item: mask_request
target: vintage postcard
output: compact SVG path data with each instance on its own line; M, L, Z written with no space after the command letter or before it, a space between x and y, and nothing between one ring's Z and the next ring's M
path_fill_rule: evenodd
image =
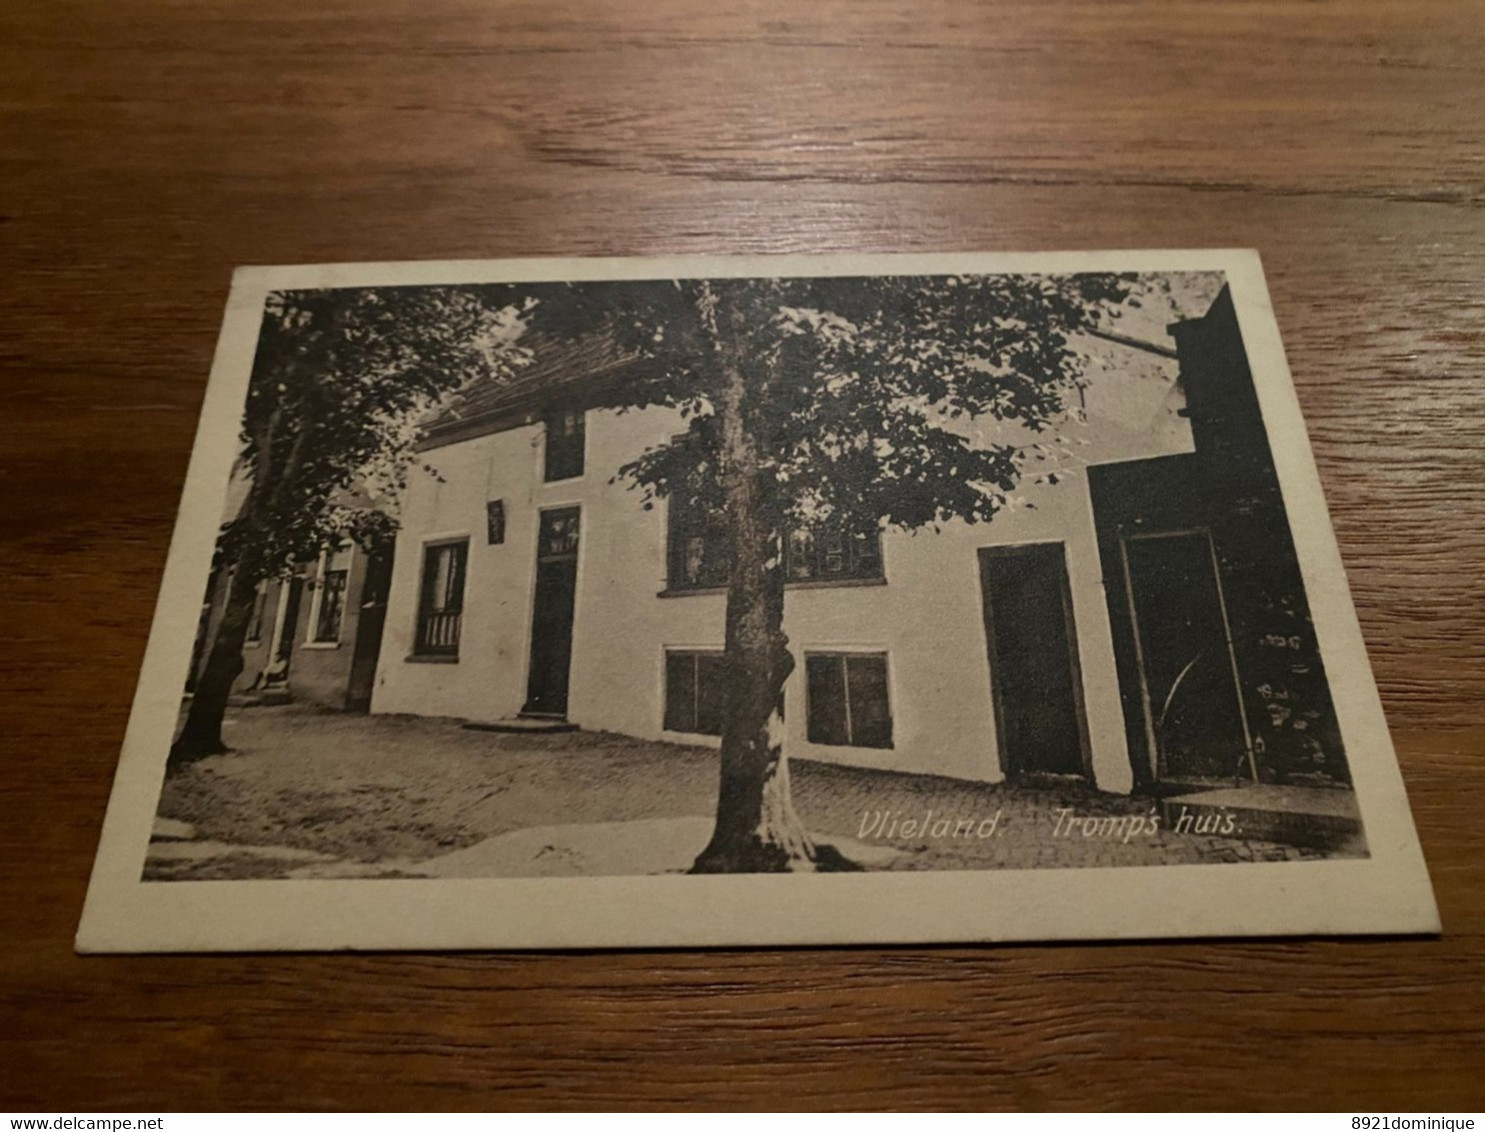
M235 277L148 650L78 938L81 951L712 946L1438 931L1437 913L1256 254L1244 250L1051 254L507 261L242 268Z

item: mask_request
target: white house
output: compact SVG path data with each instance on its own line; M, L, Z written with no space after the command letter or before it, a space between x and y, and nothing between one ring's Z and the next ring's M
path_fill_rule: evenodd
M611 378L627 364L591 341L551 344L516 386L472 391L430 425L423 456L438 475L415 474L405 497L372 710L500 721L523 715L565 719L582 728L691 744L717 743L725 596L704 528L662 505L645 512L638 492L614 477L620 465L685 428L674 412L660 407L622 413L581 408L584 386ZM1165 457L1194 451L1175 362L1108 344L1110 367L1085 390L1086 423L1069 423L1060 437L1070 454L1031 470L1062 472L1057 483L1026 483L1018 505L987 524L950 523L941 531L857 533L791 538L785 628L798 663L785 692L788 751L795 757L983 781L1036 773L1082 776L1104 790L1128 792L1134 779L1087 469L1094 465Z

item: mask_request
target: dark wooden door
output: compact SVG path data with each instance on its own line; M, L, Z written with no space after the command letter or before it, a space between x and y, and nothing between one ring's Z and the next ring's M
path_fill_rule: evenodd
M1247 729L1229 637L1222 590L1211 539L1205 529L1127 537L1123 546L1135 630L1148 742L1153 744L1156 779L1181 783L1229 780L1249 774Z
M577 563L580 527L580 508L572 507L541 512L539 523L535 589L527 702L523 711L531 714L565 716L567 711L577 576Z
M280 632L276 645L274 659L275 680L286 680L289 665L293 656L303 593L304 581L299 575L293 575L281 590L281 598L285 603Z
M981 549L980 566L984 614L1002 766L1008 777L1026 774L1086 775L1086 724L1083 717L1080 676L1063 544L1054 543Z
M358 616L356 621L354 649L346 693L346 707L349 712L369 713L385 622L393 559L393 543L389 541L366 556Z

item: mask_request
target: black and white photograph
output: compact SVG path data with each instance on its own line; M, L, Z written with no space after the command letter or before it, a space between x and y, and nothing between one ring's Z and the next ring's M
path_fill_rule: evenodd
M868 939L873 876L928 924L921 935L1188 934L1215 926L1199 914L1125 924L1146 905L1135 892L1113 922L1076 894L1042 920L988 895L997 876L1054 902L1053 877L1077 877L1078 893L1117 893L1128 877L1152 892L1167 873L1225 915L1223 930L1285 930L1282 909L1246 920L1237 892L1285 891L1312 915L1292 930L1326 930L1323 907L1292 895L1328 888L1327 870L1375 863L1379 812L1394 849L1412 834L1400 786L1386 780L1368 809L1358 761L1396 777L1360 645L1316 616L1320 598L1352 619L1339 565L1301 548L1329 536L1317 489L1279 469L1308 455L1290 395L1281 354L1250 344L1234 290L1261 278L1254 259L1193 252L1166 268L1157 255L1030 257L996 270L994 257L891 257L769 273L758 260L704 272L647 261L564 264L420 265L240 273L210 394L120 782L138 760L133 843L115 871L155 909L197 891L225 904L373 889L391 917L435 882L517 880L502 914L519 922L523 892L583 905L582 881L647 877L664 888L605 889L591 916L625 921L617 935L544 907L530 943L749 942L740 906L709 920L720 885L778 874L826 924L802 938ZM1374 909L1400 931L1428 921L1426 878ZM951 874L987 896L941 919L927 874ZM692 928L675 935L645 893L685 903ZM429 936L457 947L502 943L505 936L477 931ZM349 945L398 946L355 923ZM296 946L291 918L264 946Z

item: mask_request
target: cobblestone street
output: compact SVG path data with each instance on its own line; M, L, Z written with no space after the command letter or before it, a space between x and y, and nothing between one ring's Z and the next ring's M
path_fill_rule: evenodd
M373 876L615 875L683 870L706 842L715 805L716 753L704 748L650 742L604 733L517 735L466 730L450 719L332 714L292 707L234 709L225 732L234 750L171 773L165 785L146 876L153 879ZM1131 866L1306 859L1323 854L1240 836L1199 836L1162 827L1150 801L1098 793L1075 783L1033 787L979 784L798 761L791 763L795 805L811 833L869 869L979 869Z

